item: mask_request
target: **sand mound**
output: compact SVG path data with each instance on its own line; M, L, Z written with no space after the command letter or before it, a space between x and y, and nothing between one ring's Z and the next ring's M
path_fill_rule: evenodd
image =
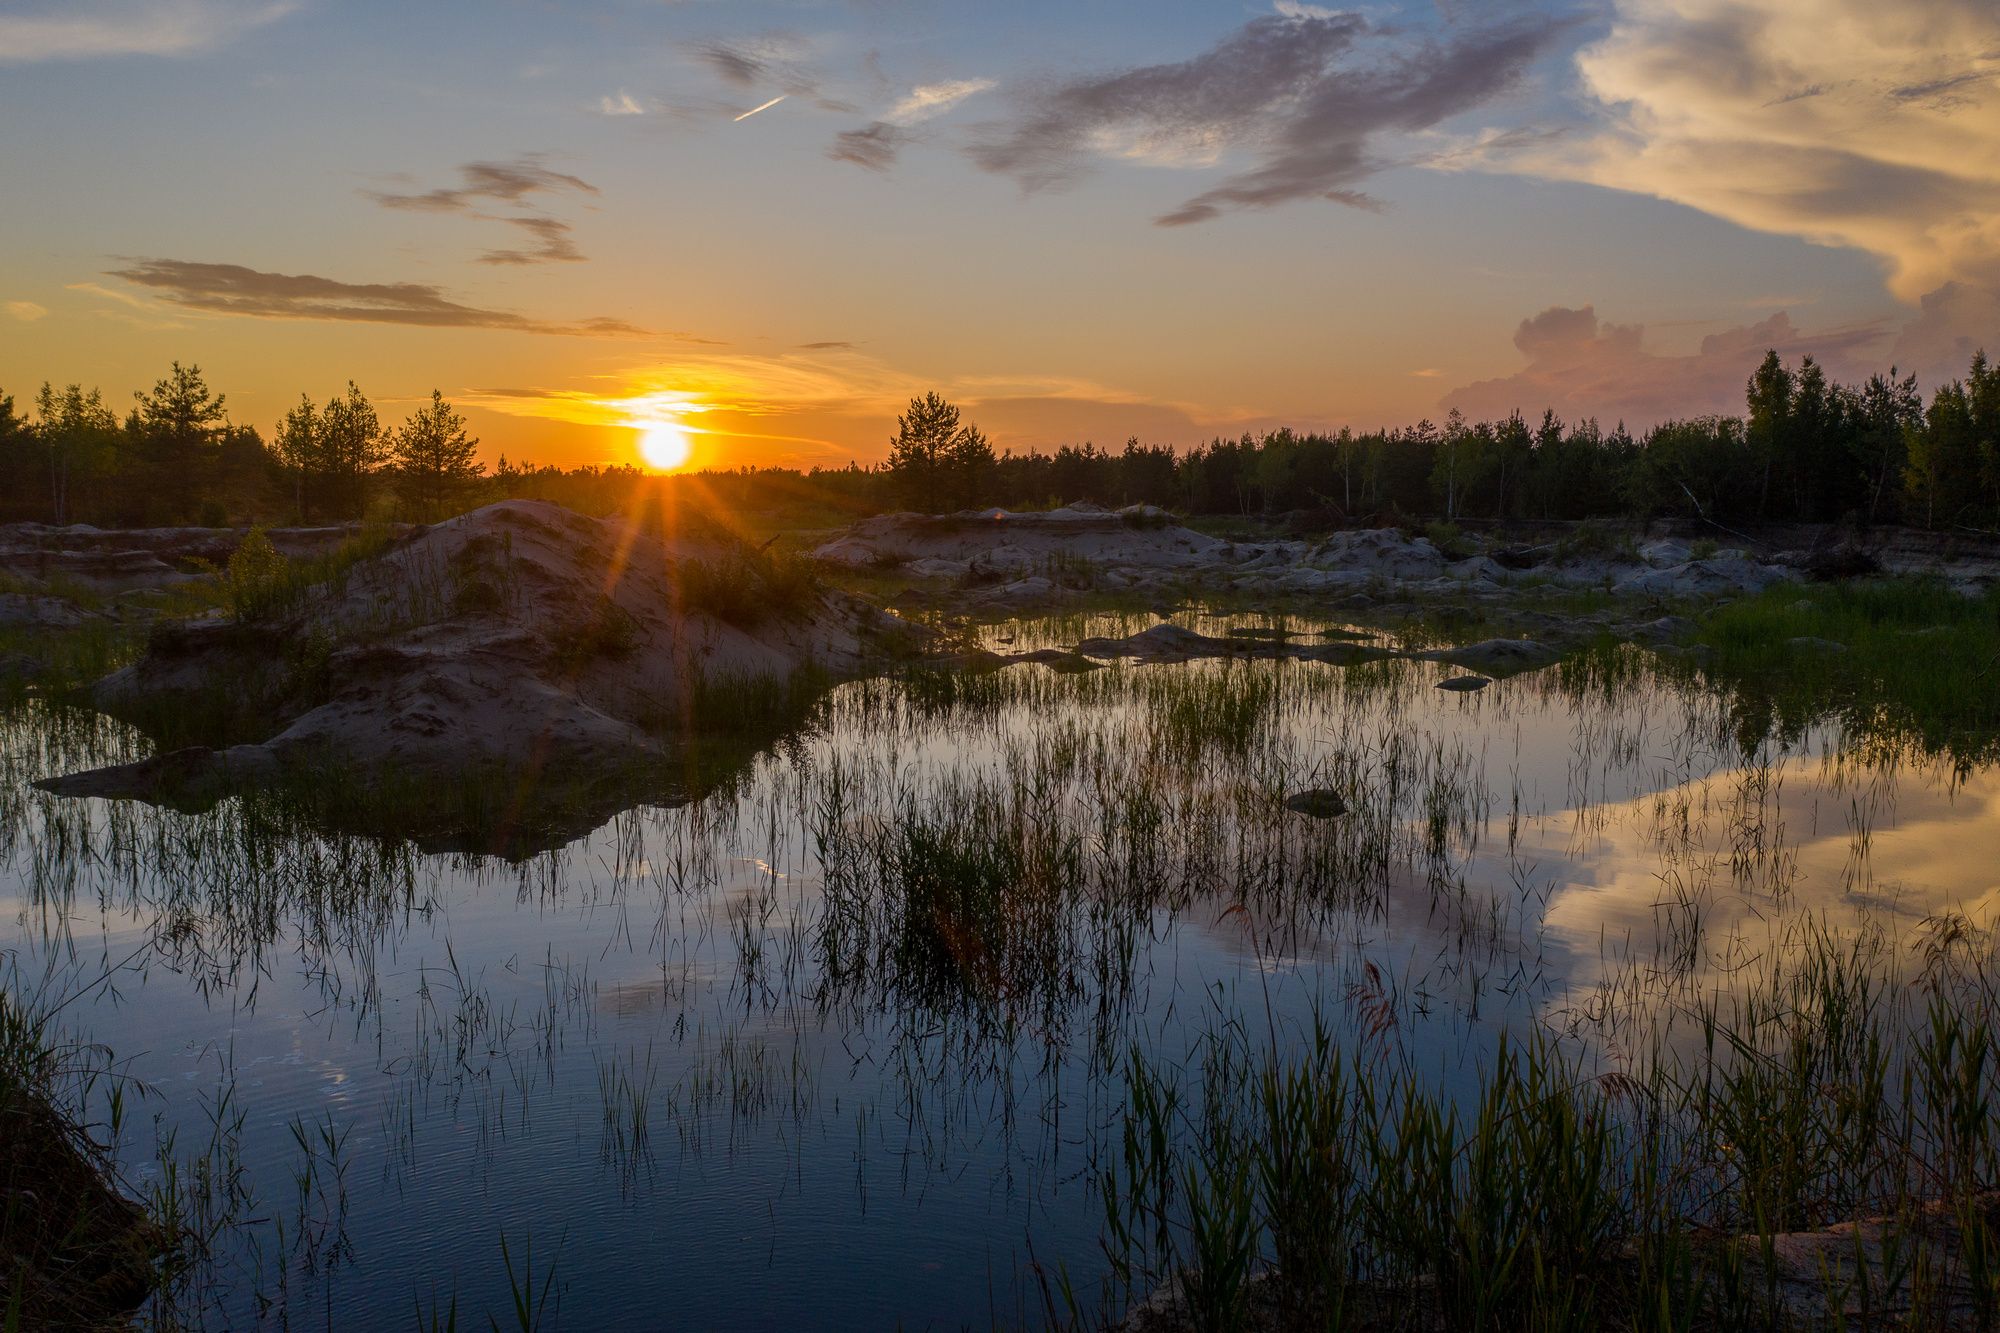
M1701 561L1677 541L1655 541L1642 548L1551 560L1552 547L1530 552L1498 550L1513 557L1517 568L1476 550L1448 555L1428 539L1393 528L1346 530L1315 542L1291 539L1232 541L1182 527L1166 511L1144 504L1112 512L1086 503L1043 512L967 511L948 515L886 514L863 521L813 551L815 559L852 568L895 569L918 578L954 581L961 599L972 605L1018 607L1060 600L1069 592L1088 588L1162 595L1228 590L1251 595L1327 597L1372 590L1414 595L1501 597L1518 582L1604 588L1643 597L1740 595L1798 575L1786 566L1756 562L1739 551L1723 551ZM1473 547L1493 544L1475 533L1461 539Z
M1046 512L1014 512L998 509L942 515L892 512L865 520L813 552L817 559L856 568L918 564L924 572L1018 575L1045 570L1062 559L1081 559L1155 569L1196 567L1218 560L1229 543L1176 525L1166 511L1140 504L1113 512L1081 502Z
M500 773L570 778L658 769L690 731L763 720L793 681L852 675L911 643L916 630L853 597L824 591L773 561L726 539L665 539L619 520L596 520L544 502L508 501L408 534L298 593L274 592L269 613L161 624L143 659L94 686L94 703L165 738L207 741L146 762L52 779L46 786L66 794L138 797L198 806L228 790L295 770L336 768L414 784Z
M209 569L224 565L245 537L244 529L179 527L139 529L101 529L86 525L52 526L38 523L0 524L0 572L29 586L75 587L106 595L168 587L205 578ZM270 529L268 539L280 555L303 557L331 551L356 533L352 525ZM397 525L395 532L408 531L407 525Z

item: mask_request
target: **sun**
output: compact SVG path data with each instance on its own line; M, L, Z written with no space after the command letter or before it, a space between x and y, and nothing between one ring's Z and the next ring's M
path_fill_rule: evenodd
M676 422L656 421L641 427L638 446L641 457L649 468L658 472L669 472L679 469L688 462L691 451L691 441L685 428Z

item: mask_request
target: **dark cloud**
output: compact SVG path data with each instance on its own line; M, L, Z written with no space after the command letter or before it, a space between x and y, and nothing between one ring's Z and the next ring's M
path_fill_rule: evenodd
M1376 202L1357 185L1389 163L1374 146L1382 135L1423 131L1494 98L1514 85L1571 20L1537 15L1445 40L1412 41L1373 27L1360 15L1299 12L1257 18L1194 59L1066 82L1031 96L1015 121L988 129L966 149L975 164L1034 190L1067 183L1107 151L1143 159L1210 162L1228 150L1249 150L1259 161L1156 220L1164 226L1206 221L1230 209L1267 207L1317 197L1368 208Z
M819 78L804 59L805 43L793 33L776 32L758 38L735 41L713 40L696 48L696 58L727 84L747 91L779 89L791 95L810 96L817 90Z
M828 157L837 161L844 161L877 171L885 170L894 164L900 150L909 138L908 132L887 122L876 121L863 128L840 132L826 151Z
M530 216L517 216L499 219L525 232L536 242L533 249L497 249L481 255L478 262L493 265L525 265L546 262L581 262L585 257L575 246L570 237L572 229L568 223L556 219Z
M1513 342L1528 364L1514 375L1472 383L1447 394L1440 404L1475 418L1499 418L1515 411L1535 417L1548 407L1567 419L1593 417L1606 422L1622 420L1635 429L1669 419L1741 411L1745 382L1767 350L1774 349L1789 360L1812 354L1836 376L1857 378L1871 371L1886 330L1872 324L1808 335L1785 313L1704 337L1697 351L1677 356L1646 351L1643 325L1602 323L1591 305L1578 308L1552 307L1519 323Z
M524 248L496 248L478 256L478 262L491 265L526 265L547 262L576 262L586 259L572 239L572 225L556 218L534 215L502 215L481 211L484 204L534 208L537 196L575 194L598 196L598 189L577 176L550 170L537 155L524 154L508 162L469 162L458 167L461 185L405 194L370 191L369 195L385 208L422 212L461 214L514 227L531 237L534 245Z
M443 187L413 194L370 192L371 197L385 207L419 211L446 212L469 212L485 201L518 206L531 195L571 192L596 196L599 190L578 177L547 169L535 155L524 155L509 162L471 162L457 168L463 184L456 187Z
M826 340L798 344L797 347L802 350L852 350L858 345L853 342L844 340Z
M244 266L165 259L141 259L108 275L154 292L168 304L211 313L275 319L379 323L435 328L477 328L572 336L605 337L669 337L696 342L712 341L685 334L664 334L602 316L573 322L545 321L513 312L484 309L452 301L437 286L416 283L356 284L307 274L291 275L259 271Z
M1921 101L1936 98L1970 84L1982 82L1991 77L1988 73L1980 71L1968 71L1944 77L1892 88L1889 96L1898 101Z
M764 78L766 68L763 60L726 43L716 42L702 47L697 53L698 57L723 79L740 87L749 88L757 86Z

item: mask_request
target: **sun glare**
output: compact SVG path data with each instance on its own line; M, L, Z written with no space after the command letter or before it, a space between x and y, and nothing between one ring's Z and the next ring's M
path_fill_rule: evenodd
M687 463L691 450L691 443L686 429L676 422L654 422L640 428L639 452L646 465L654 471L667 472L677 470Z

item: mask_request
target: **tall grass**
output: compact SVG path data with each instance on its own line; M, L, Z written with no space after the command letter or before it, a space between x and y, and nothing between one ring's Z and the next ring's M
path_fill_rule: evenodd
M1958 946L1914 978L1898 976L1894 957L1810 930L1771 968L1686 1011L1596 1037L1644 1056L1607 1069L1600 1055L1544 1031L1496 1039L1469 1095L1449 1095L1428 1076L1341 1041L1332 1023L1260 1048L1238 1027L1210 1032L1189 1075L1133 1055L1121 1157L1103 1174L1104 1240L1114 1277L1106 1309L1158 1287L1172 1291L1176 1326L1548 1330L1832 1327L1991 1328L2000 1312L2000 1127L1992 983L2000 956L1956 927ZM1812 1239L1815 1257L1801 1262L1793 1235L1839 1224L1853 1230Z

